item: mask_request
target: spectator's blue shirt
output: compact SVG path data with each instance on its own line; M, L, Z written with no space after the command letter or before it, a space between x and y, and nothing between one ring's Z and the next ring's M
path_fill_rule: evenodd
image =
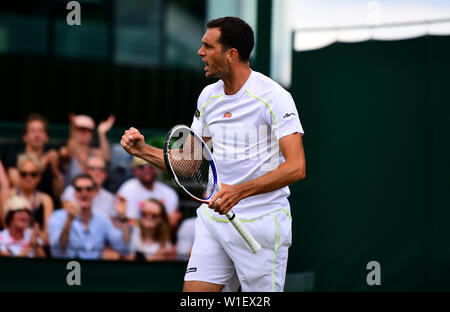
M129 250L129 246L124 242L123 237L122 230L115 228L111 221L107 218L94 212L86 228L79 217L75 217L72 222L69 232L69 236L66 250L62 250L60 246L60 239L68 214L65 209L59 209L53 213L49 221L48 229L49 237L49 242L52 256L56 258L69 258L92 259L101 259L103 250L107 242L113 248L122 254L126 254Z

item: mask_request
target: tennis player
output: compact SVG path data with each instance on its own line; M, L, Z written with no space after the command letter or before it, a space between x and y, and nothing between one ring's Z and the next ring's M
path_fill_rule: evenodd
M197 209L198 217L195 226L195 239L185 277L184 291L237 291L240 285L242 291L283 291L287 266L288 250L291 244L291 214L288 199L290 192L287 186L305 177L305 160L302 142L303 131L295 104L290 94L278 84L262 74L252 70L249 65L249 57L254 45L253 29L244 21L234 17L225 17L209 21L198 53L205 65L204 69L206 77L220 80L204 88L200 95L191 128L206 140L211 139L222 188L210 201ZM131 128L122 135L121 146L131 154L142 158L165 171L163 151L145 144L144 138L137 129ZM224 215L231 207L262 247L258 253L253 254L248 246Z

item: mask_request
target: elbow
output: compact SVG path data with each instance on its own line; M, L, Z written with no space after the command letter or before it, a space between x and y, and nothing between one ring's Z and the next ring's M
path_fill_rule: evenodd
M306 175L306 171L304 166L300 166L296 168L294 174L294 181L292 182L296 182L305 179Z

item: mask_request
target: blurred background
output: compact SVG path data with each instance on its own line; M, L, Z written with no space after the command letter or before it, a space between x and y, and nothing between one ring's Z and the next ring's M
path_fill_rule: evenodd
M87 114L98 123L113 114L117 120L107 135L112 148L118 143L124 130L131 126L138 127L145 136L157 141L176 123L190 124L201 88L212 82L204 79L202 62L196 54L208 20L229 15L244 18L255 30L256 45L251 57L251 68L273 78L292 93L305 131L304 142L307 165L307 178L291 186L291 206L293 218L293 244L290 250L286 291L448 291L450 274L450 207L448 196L450 189L450 146L445 134L450 132L450 2L445 0L341 1L309 0L78 0L81 7L81 25L68 26L67 21L67 0L0 1L0 157L21 149L24 122L30 113L37 112L49 119L49 146L58 148L64 145L69 135L69 114ZM145 290L176 291L181 289L186 261L142 263L96 260L82 261L83 283L79 290ZM75 290L65 283L66 261L55 259L0 258L0 290ZM369 286L366 281L369 261L379 261L381 268L381 286ZM192 203L180 197L180 209L185 219L192 216Z

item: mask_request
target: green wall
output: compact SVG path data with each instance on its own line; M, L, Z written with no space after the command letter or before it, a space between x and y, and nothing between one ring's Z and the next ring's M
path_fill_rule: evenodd
M304 141L307 165L307 179L292 187L294 227L294 243L290 260L290 269L301 271L311 270L316 272L316 291L371 291L450 290L447 281L450 277L450 225L450 207L448 198L450 170L450 150L447 135L450 131L450 37L423 37L417 39L389 42L373 41L353 44L337 43L320 50L294 53L292 93L298 106L305 132ZM366 264L373 259L381 264L381 286L369 287L366 283Z

